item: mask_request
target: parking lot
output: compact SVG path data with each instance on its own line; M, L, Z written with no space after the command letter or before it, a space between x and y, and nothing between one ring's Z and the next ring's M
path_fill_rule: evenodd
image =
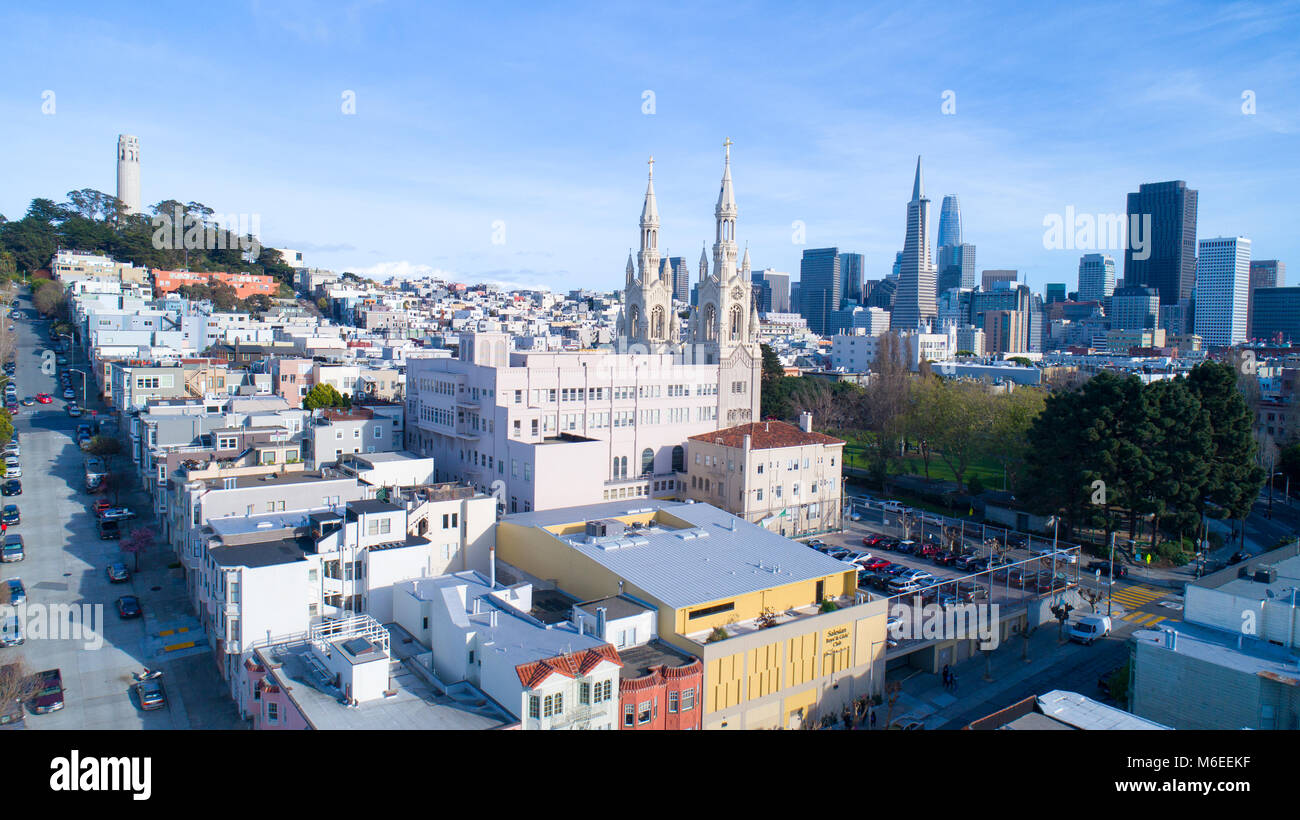
M3 499L19 506L22 521L7 530L22 535L26 550L23 561L0 564L0 579L21 579L26 591L25 611L29 620L36 611L50 613L55 605L74 606L91 633L41 637L29 623L26 643L0 650L0 664L22 659L30 671L61 669L65 708L44 715L25 714L28 729L236 728L242 726L208 651L194 651L182 657L162 659L150 634L157 614L185 606L183 590L166 565L172 559L157 547L141 556L143 572L122 583L110 583L106 568L117 560L133 566L133 559L122 554L118 540L102 540L90 503L102 497L85 494L83 456L74 438L78 424L91 421L93 417L69 418L57 372L42 372L42 354L50 348L47 321L35 320L30 298L24 294L17 303L23 317L15 322L17 371L14 380L20 397L54 393L53 403L21 406L13 419L21 448L22 494ZM163 670L167 707L152 712L140 709L132 689L133 675L146 667ZM115 603L121 595L138 596L144 617L120 619ZM142 518L126 523L154 525L147 510L139 510ZM128 467L129 455L116 456L114 470ZM74 364L85 368L84 352L77 350ZM81 393L80 378L73 379L77 395Z

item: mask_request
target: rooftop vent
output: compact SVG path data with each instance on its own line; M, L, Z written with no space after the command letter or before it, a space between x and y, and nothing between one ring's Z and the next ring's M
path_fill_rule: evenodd
M1260 566L1256 568L1253 577L1254 581L1258 583L1271 584L1276 582L1277 578L1277 571L1276 567L1270 565L1268 566Z

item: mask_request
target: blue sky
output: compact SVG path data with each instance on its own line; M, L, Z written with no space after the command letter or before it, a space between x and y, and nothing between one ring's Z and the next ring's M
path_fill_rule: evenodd
M1035 289L1052 280L1075 286L1079 251L1044 248L1044 216L1054 213L1124 213L1125 194L1141 183L1181 178L1200 191L1199 237L1243 234L1253 240L1255 258L1281 258L1300 276L1297 194L1300 183L1300 5L1196 2L1072 4L1068 7L955 3L817 4L483 4L443 10L424 2L262 0L184 4L66 2L0 11L0 146L10 161L0 181L0 213L17 219L34 196L56 198L82 186L113 192L116 135L133 132L141 139L143 200L198 200L220 212L258 214L266 243L302 250L310 265L371 273L436 271L461 280L610 289L621 286L628 248L636 243L648 155L654 153L663 249L694 262L711 237L724 138L732 138L739 242L748 243L754 265L797 273L802 249L831 245L865 254L869 277L884 276L901 246L916 156L921 153L935 220L944 193L961 196L966 241L978 245L978 268L1017 268ZM343 92L355 92L356 114L341 113ZM55 114L40 111L45 90L55 92ZM940 111L946 90L955 92L956 114ZM791 240L796 220L806 225L806 246ZM646 90L654 91L655 113L641 113ZM1255 114L1242 113L1246 90L1254 92ZM497 221L504 223L504 244L492 243Z

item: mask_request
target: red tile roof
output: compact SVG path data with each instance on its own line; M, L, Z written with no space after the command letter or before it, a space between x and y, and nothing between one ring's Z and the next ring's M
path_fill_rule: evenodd
M519 665L516 670L522 684L529 689L533 689L545 682L552 674L560 674L570 678L576 678L587 674L603 661L608 661L622 667L622 662L616 650L610 644L604 644L599 647Z
M751 435L751 448L756 450L813 445L838 445L846 442L831 436L815 432L804 433L799 427L782 421L764 421L740 425L712 432L691 436L690 440L706 443L718 443L729 447L740 448L744 446L744 435Z

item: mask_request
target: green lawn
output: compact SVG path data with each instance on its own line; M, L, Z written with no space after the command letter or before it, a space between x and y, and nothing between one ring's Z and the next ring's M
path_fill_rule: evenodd
M850 432L838 431L832 434L846 440L844 455L846 466L864 469L870 468L870 461L867 455L872 444L868 434L858 431ZM967 484L973 477L978 477L986 489L1001 490L1003 483L1003 468L994 458L982 458L971 463L964 477ZM915 452L910 452L900 461L896 460L891 463L891 474L925 476L923 460ZM932 455L930 461L929 478L940 480L955 481L955 476L938 455Z

